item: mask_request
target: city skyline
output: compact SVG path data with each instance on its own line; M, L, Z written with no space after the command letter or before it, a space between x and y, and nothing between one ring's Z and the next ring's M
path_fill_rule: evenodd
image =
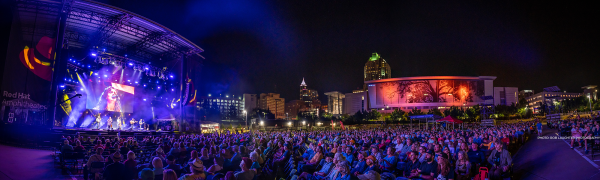
M362 86L363 64L373 52L379 52L389 63L392 70L391 77L431 76L440 75L467 76L497 76L496 85L500 87L515 87L540 91L544 87L557 86L564 90L578 92L581 86L600 83L600 76L595 75L595 69L600 66L595 48L600 36L596 33L600 28L589 20L597 16L592 8L584 2L563 3L549 2L541 4L532 2L481 2L466 4L422 2L404 2L396 1L380 3L364 2L347 3L333 2L301 2L287 1L271 2L235 0L231 3L208 1L179 1L175 3L160 1L130 1L100 0L103 2L130 10L164 25L203 47L204 65L198 78L199 92L208 93L228 92L234 94L276 92L289 99L296 97L298 79L304 78L318 92L342 91L349 92ZM165 8L157 9L146 9L138 3ZM321 95L320 101L327 100Z

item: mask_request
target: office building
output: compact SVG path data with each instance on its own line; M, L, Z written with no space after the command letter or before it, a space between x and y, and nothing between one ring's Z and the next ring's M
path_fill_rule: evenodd
M289 119L296 120L296 118L301 109L307 108L306 107L305 102L304 102L301 100L293 100L285 104L285 111L287 114Z
M356 91L352 93L347 93L344 95L343 102L342 107L343 105L343 114L347 114L352 115L359 111L367 110L368 106L367 105L367 93L363 91Z
M595 101L599 100L598 99L598 95L597 97L598 91L597 85L589 85L587 86L582 87L583 91L583 96L589 97L590 98Z
M268 110L273 114L274 114L276 119L284 119L285 117L285 102L284 98L280 98L280 94L272 93L265 94L267 93L265 93L261 93L260 96L258 103L258 107L261 109Z
M517 87L494 87L494 105L502 105L511 106L514 102L515 106L518 102L518 92L519 92Z
M308 106L313 106L313 101L318 100L318 91L311 89L308 88L306 82L305 84L304 77L300 86L300 100L304 101L307 105Z
M528 104L527 107L531 109L534 113L539 113L540 111L539 107L540 108L544 103L549 104L554 104L566 99L573 99L578 97L582 95L579 93L567 93L566 91L560 92L560 90L557 91L544 91L533 95L526 98Z
M210 96L205 96L198 98L196 103L198 108L203 109L217 109L220 113L222 119L228 119L241 118L244 116L243 112L245 107L244 102L240 96L234 97L236 96L231 96L227 95L224 97L219 97L208 95Z
M520 91L519 92L519 97L527 98L528 97L533 95L534 94L535 94L533 90L522 90Z
M258 102L258 98L256 94L243 94L243 97L244 105L243 109L249 112L257 108Z
M334 92L328 92L324 94L327 95L328 99L327 106L327 112L332 114L333 115L339 115L343 114L343 98L345 98L345 95L337 91L332 91Z
M373 53L369 60L365 65L364 70L364 81L369 81L373 80L386 79L391 77L391 69L388 63L382 58L380 56L378 53Z

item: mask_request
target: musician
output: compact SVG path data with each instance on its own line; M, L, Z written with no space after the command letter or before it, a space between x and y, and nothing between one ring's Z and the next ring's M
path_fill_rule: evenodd
M118 116L117 121L117 125L119 130L121 130L122 124L123 123L120 116L119 118Z
M98 130L101 122L101 117L99 113L96 117L96 124Z
M144 128L144 123L143 119L140 119L139 121L140 129L143 130Z
M137 122L132 118L130 121L131 127L130 125L132 131L134 128L134 124Z
M109 130L112 130L112 117L109 117L108 121L107 119L107 126Z

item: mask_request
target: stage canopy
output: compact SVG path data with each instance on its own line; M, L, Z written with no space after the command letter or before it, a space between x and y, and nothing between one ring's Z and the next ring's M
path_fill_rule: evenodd
M463 123L463 121L462 121L450 116L446 116L448 117L445 117L441 119L437 120L437 122L441 122L456 123Z

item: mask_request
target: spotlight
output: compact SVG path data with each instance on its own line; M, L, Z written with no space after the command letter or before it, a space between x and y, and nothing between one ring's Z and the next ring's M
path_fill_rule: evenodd
M98 73L95 73L96 76L98 76Z
M107 75L104 75L104 77L107 77Z
M133 66L133 63L129 63L129 66Z
M146 87L145 83L144 86L145 87Z
M174 91L174 89L171 90Z
M83 88L79 89L82 91L83 91Z
M160 89L160 86L156 87L159 89Z
M143 101L146 101L146 99L143 99Z
M130 80L126 80L129 82L130 82Z
M173 75L170 75L170 78L173 78Z
M92 56L96 57L97 55L97 53L93 53L95 52L91 53Z
M64 85L60 85L61 89L62 88L66 87Z
M135 81L136 84L138 84L138 81Z

